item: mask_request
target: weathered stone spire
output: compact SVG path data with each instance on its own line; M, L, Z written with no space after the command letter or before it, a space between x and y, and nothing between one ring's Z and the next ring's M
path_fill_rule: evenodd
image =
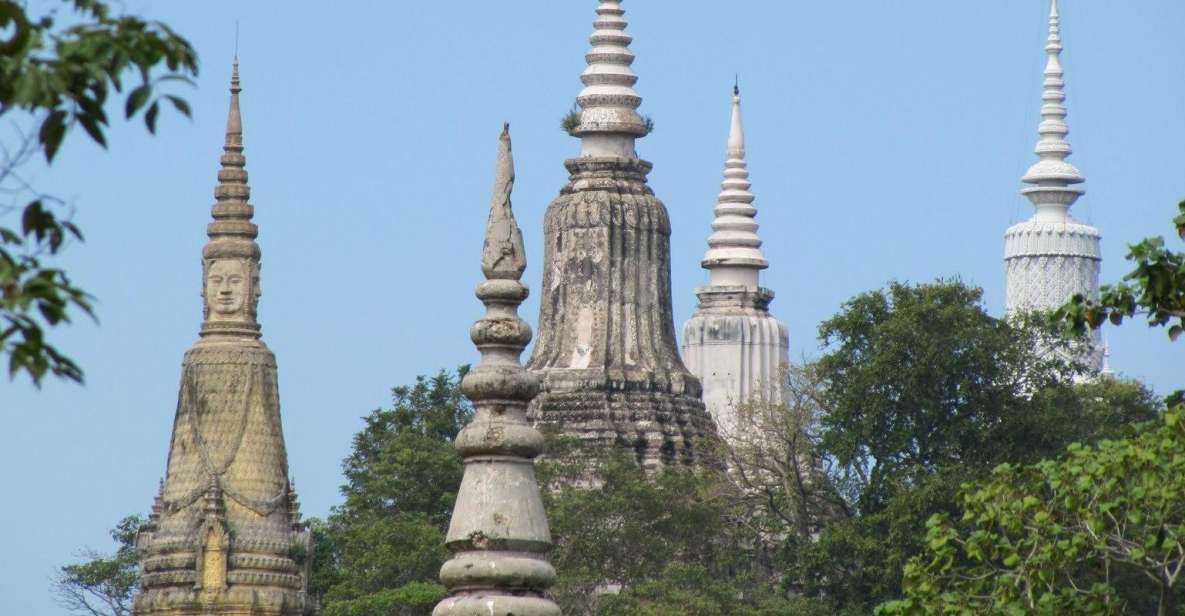
M471 337L481 354L481 361L463 378L462 391L474 404L474 418L459 434L456 445L466 465L446 541L454 556L441 568L440 578L451 594L436 606L433 616L531 616L560 615L559 607L543 594L556 580L556 572L544 556L552 541L534 470L534 458L543 452L543 436L526 421L526 407L539 390L538 379L519 364L519 357L531 338L530 326L517 315L517 308L529 293L520 280L527 265L521 233L510 207L514 173L508 125L500 137L494 186L481 263L485 279L476 292L488 313L471 328Z
M1035 151L1039 159L1021 179L1027 186L1020 191L1035 206L1035 213L1030 219L1010 227L1005 235L1006 300L1005 312L1009 315L1036 310L1054 310L1077 294L1093 300L1098 298L1101 259L1100 234L1096 228L1073 219L1068 210L1086 192L1078 185L1084 181L1082 174L1067 159L1072 150L1066 139L1068 132L1064 72L1061 60L1062 44L1057 0L1051 0L1041 109L1040 136ZM1101 340L1095 332L1090 343L1081 348L1081 358L1094 371L1101 370L1103 361Z
M709 285L696 289L699 304L696 313L684 324L683 357L688 367L702 382L704 403L715 421L722 437L731 439L737 430L736 411L739 404L763 401L776 402L782 399L783 370L788 365L788 331L785 325L770 314L768 308L775 293L759 285L759 272L769 266L760 249L762 243L757 234L756 212L745 156L744 137L741 117L739 87L734 85L724 176L706 253L701 265L710 272Z
M754 288L758 287L760 270L767 268L768 264L761 250L762 241L757 234L758 225L754 219L758 211L752 204L754 200L746 162L739 85L733 88L732 112L722 187L714 213L713 232L708 239L708 248L701 265L710 272L710 285L743 285Z
M652 165L635 157L632 142L646 130L636 111L640 100L631 87L634 81L620 1L601 1L597 10L597 21L580 101L584 109L580 126L572 132L582 139L581 157L566 161L570 181L548 208L545 218L545 254L538 337L527 367L543 378L542 392L531 405L531 417L541 425L600 447L621 445L633 450L647 468L676 461L692 462L694 438L715 433L702 403L700 382L685 368L676 346L671 305L670 260L670 221L665 207L645 182Z
M204 317L198 341L185 355L165 479L153 507L151 523L137 539L142 575L132 612L137 616L169 616L210 615L301 616L317 612L315 602L306 596L311 542L300 521L295 492L290 482L280 416L275 355L262 343L256 318L260 257L247 183L238 97L240 91L236 58L231 84L231 100L223 155L202 264Z
M587 67L581 77L585 87L578 96L577 103L581 107L580 124L571 132L582 139L582 156L619 156L635 158L634 140L649 133L646 123L636 111L643 100L632 87L638 80L631 67L635 57L628 47L633 38L625 32L627 25L620 0L601 0L596 11L595 29L590 38L591 48L586 55Z

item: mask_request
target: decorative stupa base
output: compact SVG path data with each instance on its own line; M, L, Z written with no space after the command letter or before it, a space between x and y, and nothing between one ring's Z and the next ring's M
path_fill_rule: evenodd
M700 302L698 311L684 324L683 357L688 367L700 380L704 389L703 400L721 435L726 438L734 436L737 428L737 404L757 402L778 402L782 400L783 370L788 364L788 331L785 325L768 313L768 306L774 295L769 289L740 286L711 286L697 289Z
M555 603L539 595L526 594L517 596L495 593L485 593L478 590L473 592L449 597L436 606L432 612L433 616L560 616L561 612Z
M714 436L714 426L701 401L701 384L686 368L677 351L671 307L669 249L670 224L667 211L645 182L651 164L636 159L604 157L568 160L565 164L571 173L569 182L549 207L545 219L545 264L538 339L527 367L542 378L542 392L531 405L530 419L544 431L573 438L598 447L624 446L635 451L640 463L648 468L694 461L696 437Z
M313 616L319 613L314 601L301 592L271 587L233 586L223 590L211 592L189 588L157 589L137 595L132 612L133 616Z
M619 375L607 379L600 370L558 370L547 373L542 392L534 401L529 416L543 432L573 438L594 451L617 447L633 451L640 465L651 471L663 466L696 462L696 439L715 437L715 428L700 399L699 383L693 379L680 382L665 381L656 375Z

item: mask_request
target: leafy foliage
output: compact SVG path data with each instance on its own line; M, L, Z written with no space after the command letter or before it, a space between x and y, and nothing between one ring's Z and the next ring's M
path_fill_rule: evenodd
M90 616L129 616L131 612L131 602L138 585L139 572L135 544L136 536L146 520L139 516L133 515L123 519L109 532L118 547L114 554L107 555L91 550L82 552L87 561L66 565L60 568L53 581L53 591L60 604L72 613Z
M0 165L0 188L16 197L12 203L0 204L0 214L21 210L20 225L16 229L0 225L0 356L7 355L9 378L24 371L38 385L47 374L80 382L84 376L80 367L46 339L46 330L69 321L72 309L93 317L92 298L60 269L49 266L46 259L58 255L70 240L82 241L81 230L60 212L64 203L54 196L38 193L18 171L40 151L47 164L53 161L71 128L80 126L91 140L106 148L107 106L112 91L121 93L128 87L122 111L128 120L142 111L147 130L154 133L163 101L188 117L190 105L181 97L159 91L166 82L186 82L197 73L197 57L189 43L163 23L147 21L135 16L113 14L108 4L97 0L64 0L71 14L62 20L72 25L60 26L56 9L40 17L30 15L22 2L0 0L0 30L12 34L0 43L0 117L17 115L37 122L36 136L18 131L14 146L4 147ZM135 74L139 80L124 84L127 73Z
M576 616L631 614L784 614L793 606L813 605L823 614L825 603L790 597L775 584L773 572L762 566L766 524L749 518L743 500L720 466L708 465L697 469L667 468L649 476L626 450L588 452L568 440L551 438L547 459L540 464L540 478L545 486L544 499L556 547L551 557L560 577L551 593L565 614Z
M828 383L822 405L820 453L836 462L835 483L848 500L851 516L834 521L812 541L789 537L782 550L781 563L787 586L807 596L831 598L840 612L867 614L879 603L900 596L902 570L909 559L923 551L927 520L934 514L958 515L960 484L987 476L998 464L1036 462L1075 441L1090 442L1119 433L1127 424L1156 418L1160 406L1150 392L1138 384L1111 380L1074 386L1072 378L1081 369L1058 347L1069 348L1073 341L1059 339L1038 320L1014 322L994 319L983 308L981 291L952 280L920 285L890 284L886 290L860 294L819 328L828 352L818 361L820 376Z
M443 543L463 467L451 443L473 413L460 392L459 383L467 369L462 367L455 373L441 372L430 378L418 377L414 385L393 388L393 407L375 411L365 418L366 426L355 437L352 452L342 464L347 483L341 487L346 501L326 521L313 524L315 551L311 584L313 592L320 595L325 616L367 616L371 614L426 614L445 592L435 581L440 567L448 555Z
M910 561L905 570L905 598L884 604L878 615L917 615L943 613L999 613L1104 615L1134 613L1177 614L1182 571L1185 567L1185 423L1180 412L1169 412L1160 423L1147 424L1129 439L1104 440L1092 447L1073 443L1062 457L1027 466L1000 465L989 480L964 487L962 523L954 524L944 515L930 520L926 553Z
M911 560L905 570L904 597L878 607L883 616L958 613L1118 614L1151 613L1167 616L1179 613L1185 594L1180 581L1185 564L1185 466L1185 406L1179 391L1167 399L1171 408L1159 422L1145 422L1124 438L1103 440L1094 446L1072 443L1061 456L1026 466L1000 465L988 479L963 486L961 519L940 514L930 519L926 552ZM1185 254L1167 251L1162 238L1151 238L1132 246L1128 256L1137 266L1119 285L1105 287L1097 304L1078 295L1052 315L1052 322L1078 333L1145 312L1151 327L1169 325L1169 337L1175 339L1181 334L1185 289ZM1095 418L1111 424L1121 423L1126 409L1144 405L1149 394L1130 390L1114 396L1087 397ZM1185 201L1173 223L1185 238ZM1106 378L1092 386L1114 387Z

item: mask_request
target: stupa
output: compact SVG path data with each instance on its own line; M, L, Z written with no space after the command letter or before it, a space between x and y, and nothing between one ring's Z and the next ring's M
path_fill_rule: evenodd
M703 399L722 435L726 437L736 429L736 411L739 404L781 401L783 372L788 363L788 332L786 326L770 314L769 309L774 293L760 285L760 273L769 266L761 246L746 158L739 87L734 87L723 183L714 212L715 218L701 266L709 271L709 284L695 291L700 302L697 311L683 326L683 357L687 365L703 384Z
M580 156L565 163L571 177L546 212L544 228L544 262L537 341L527 367L542 378L542 391L532 404L530 417L543 427L595 446L624 446L633 450L646 468L695 461L694 439L714 433L714 426L701 401L701 382L686 369L677 350L671 300L670 255L671 224L665 207L645 181L652 165L638 158L634 141L650 132L650 123L637 113L642 100L633 87L638 79L631 68L634 58L620 0L600 0L582 80L585 87L576 99L580 111L569 132L581 140Z
M461 388L474 405L474 418L459 434L455 444L464 461L464 472L445 542L453 555L441 568L440 579L450 593L434 609L433 616L559 616L560 608L543 593L556 581L556 572L545 556L551 545L551 537L532 461L543 452L543 436L527 422L526 408L539 390L538 378L521 367L518 359L531 338L531 327L517 315L517 308L528 295L528 288L519 281L527 265L521 232L514 218L511 203L514 172L508 126L501 137L481 265L486 280L477 287L477 295L488 311L471 329L471 338L481 353L481 361L464 377Z
M1037 209L1032 217L1009 228L1005 235L1006 314L1011 316L1030 311L1044 311L1057 309L1078 293L1091 300L1098 300L1101 259L1101 235L1095 227L1076 220L1069 213L1070 208L1086 192L1078 185L1086 181L1078 169L1066 160L1073 150L1065 139L1068 134L1064 72L1060 57L1063 48L1060 35L1060 19L1057 0L1051 0L1041 113L1040 136L1035 151L1039 159L1021 179L1027 186L1020 191ZM1097 372L1103 369L1103 347L1097 331L1075 352L1091 371Z
M212 615L291 616L316 614L316 603L307 596L311 543L303 524L289 474L280 414L275 356L261 340L256 308L260 295L260 257L243 150L237 58L232 72L230 107L208 238L202 252L203 319L198 340L185 354L166 473L147 525L137 539L142 574L132 613L136 616L169 616Z

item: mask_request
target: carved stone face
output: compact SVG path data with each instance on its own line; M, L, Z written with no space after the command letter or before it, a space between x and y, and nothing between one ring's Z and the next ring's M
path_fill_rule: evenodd
M213 321L241 319L245 317L244 310L247 288L247 273L245 265L242 261L225 259L214 261L208 268L205 288L207 305L209 309L209 319Z

